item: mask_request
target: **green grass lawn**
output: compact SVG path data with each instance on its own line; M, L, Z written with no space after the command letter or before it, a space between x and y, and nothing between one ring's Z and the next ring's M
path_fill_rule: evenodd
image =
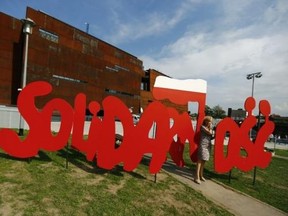
M281 156L288 157L288 150L276 149L275 150L275 154L279 156Z
M147 165L149 163L148 159L144 159L137 169L132 172L125 172L120 165L109 171L98 168L91 163L87 162L85 157L81 154L71 149L67 152L65 149L58 152L40 152L38 156L29 160L20 160L10 157L6 154L0 151L0 215L116 215L208 215L231 215L229 212L210 201L202 195L163 172L157 173L157 182L154 184L154 175L149 174ZM66 168L66 156L68 152L69 158L68 168Z
M157 173L157 183L154 183L154 175L149 174L148 169L149 159L144 159L137 169L132 172L125 172L120 164L110 171L101 169L86 160L82 154L70 149L56 152L40 152L38 156L29 160L20 160L10 157L0 150L0 215L231 215L230 213L213 203L191 188L179 182L164 172ZM232 176L229 183L229 174L215 174L213 167L213 154L205 169L206 176L256 198L288 213L288 160L274 157L268 168L256 170L256 182L253 186L253 170L249 172L242 172L236 169L232 169ZM186 147L184 156L187 165L194 170L196 166L190 162L188 151ZM288 150L276 150L276 155L283 156L288 156ZM69 156L68 168L66 168L66 155Z
M272 161L269 166L265 169L256 168L256 180L254 186L253 183L254 170L247 172L243 172L237 169L233 169L231 173L230 184L229 181L229 173L223 174L218 174L214 172L213 161L213 150L212 152L212 156L209 161L206 165L205 172L206 176L217 181L242 192L248 194L253 197L273 206L279 209L288 213L288 160L275 157L272 157ZM192 169L195 169L195 165L191 163L189 158L189 154L185 152L185 160L188 166L192 167ZM275 155L287 156L288 150L277 150ZM186 148L186 152L189 150Z

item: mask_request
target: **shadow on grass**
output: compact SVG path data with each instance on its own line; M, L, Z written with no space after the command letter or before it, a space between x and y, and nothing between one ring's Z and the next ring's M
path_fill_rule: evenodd
M96 170L95 161L94 164L91 162L87 161L85 155L84 155L80 152L71 148L65 148L67 149L62 149L57 152L57 156L59 156L65 159L66 164L65 167L68 168L70 163L79 168L89 173L96 173L96 171L98 171L97 173L103 174L106 172L102 172L102 170Z
M75 149L65 147L67 148L57 151L56 155L62 157L67 165L63 164L64 167L68 168L70 163L86 172L96 174L102 175L106 173L112 174L116 176L123 176L123 172L127 173L132 176L139 179L145 179L147 178L138 173L134 172L128 172L124 170L122 165L116 165L113 169L109 170L104 169L97 166L97 162L95 159L93 162L87 161L86 156L80 152ZM168 160L163 164L162 169L167 171L184 177L188 179L193 179L194 175L194 169L190 167L178 167L172 160ZM44 151L40 151L37 156L30 158L16 158L4 153L0 152L0 157L11 160L27 162L29 163L30 161L35 160L46 162L53 161ZM205 169L205 173L208 179L211 178L216 179L225 179L229 182L229 174L218 174L209 170ZM148 168L150 164L151 160L151 156L144 155L142 158L140 163ZM231 179L235 179L232 174ZM61 167L61 161L59 164Z
M38 155L34 156L35 157L25 158L20 158L14 157L2 152L0 152L0 157L10 160L20 161L27 162L31 162L31 160L35 160L40 161L49 162L53 160L44 152L43 151L39 151Z
M125 171L121 165L116 165L113 169L109 170L101 168L102 167L97 166L97 160L95 159L91 162L87 160L85 155L77 150L72 148L67 148L57 151L57 155L65 159L66 163L66 168L68 168L70 163L86 172L95 174L99 174L101 175L107 173L112 174L116 176L124 176L123 172L127 173L132 176L139 179L145 179L145 177L135 172L129 172Z

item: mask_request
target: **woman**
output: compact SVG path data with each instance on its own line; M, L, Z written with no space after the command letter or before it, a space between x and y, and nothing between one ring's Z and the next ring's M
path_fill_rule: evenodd
M194 180L195 183L200 184L201 184L201 181L205 181L205 178L203 177L203 173L205 162L209 160L211 147L211 141L213 136L212 127L212 122L213 118L210 116L205 116L202 123L200 131L200 142L198 148L198 160L196 166L196 174Z

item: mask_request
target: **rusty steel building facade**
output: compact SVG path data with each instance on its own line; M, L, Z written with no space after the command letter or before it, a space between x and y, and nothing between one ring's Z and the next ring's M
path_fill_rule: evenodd
M142 106L143 110L149 103L153 101L152 90L156 76L165 74L152 70L144 71L143 66L143 62L135 56L82 31L40 11L27 7L26 16L33 20L36 24L33 29L33 34L29 35L29 40L27 60L27 84L34 81L44 81L48 82L52 85L53 90L49 95L37 98L36 104L39 109L53 98L61 98L73 105L75 97L78 93L84 93L87 98L87 104L92 101L102 102L105 97L113 95L119 98L125 103L127 107L134 107L133 112L137 114ZM22 30L23 23L20 20L0 12L0 89L1 93L0 98L0 105L4 105L11 106L16 105L23 72L24 44L25 39ZM180 111L187 111L187 106L175 106Z

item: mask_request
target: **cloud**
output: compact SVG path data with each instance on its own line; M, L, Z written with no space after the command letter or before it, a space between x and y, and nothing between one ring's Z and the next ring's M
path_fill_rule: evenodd
M137 57L143 60L145 69L153 68L178 79L193 78L202 78L207 80L208 86L207 104L212 107L219 104L226 111L228 107L235 108L243 107L244 99L251 95L252 80L246 80L246 74L261 71L264 77L255 80L255 88L254 95L257 100L264 99L269 100L272 106L272 113L288 116L287 72L288 64L288 0L243 0L239 1L223 0L214 1L210 0L157 1L153 0L140 1L110 0L95 3L91 0L82 2L74 1L67 4L54 0L48 4L47 1L30 1L30 6L46 11L55 17L81 29L85 29L84 21L90 23L90 33L133 54L137 51ZM7 13L19 18L23 17L26 5L25 1L20 3L13 0L11 1L0 1L1 8ZM63 14L63 7L67 9ZM16 3L18 7L13 7Z
M279 113L283 113L281 112L286 113L287 113L288 107L288 102L283 102L275 105L275 109L278 110Z
M270 101L272 105L272 112L288 116L287 102L288 104L287 83L288 53L288 32L287 28L288 24L288 1L277 1L271 5L259 4L260 8L251 16L252 10L255 5L247 1L240 2L222 1L222 5L218 8L222 13L221 19L205 21L207 27L198 28L199 23L195 26L190 26L189 30L177 40L163 47L160 52L152 56L140 56L144 63L145 68L153 68L176 78L202 78L208 80L208 94L207 101L208 105L214 106L219 104L225 108L225 111L228 107L237 108L243 107L244 100L251 95L251 88L252 83L246 80L246 74L261 71L264 77L255 80L255 92L254 97L259 100L266 99ZM220 28L210 28L216 25ZM245 15L249 17L245 19Z
M207 78L216 74L219 75L226 75L234 71L244 69L244 67L248 67L252 68L245 73L247 73L256 69L260 63L262 52L266 45L270 40L267 38L245 38L234 40L226 40L224 35L229 35L230 33L223 32L224 36L224 40L211 42L211 34L201 34L189 37L190 35L184 37L172 44L163 48L159 57L153 58L146 56L140 58L144 60L145 64L156 68L161 71L164 71L170 75L175 75L179 78L185 78L192 75L199 76L203 78Z
M172 29L184 19L189 13L193 7L193 1L183 1L175 10L171 10L168 12L150 8L150 10L145 13L137 15L138 14L133 14L133 16L126 18L126 20L122 17L125 12L125 9L118 5L112 9L113 21L116 27L114 34L106 37L108 41L117 44L123 43L151 36L162 34Z

